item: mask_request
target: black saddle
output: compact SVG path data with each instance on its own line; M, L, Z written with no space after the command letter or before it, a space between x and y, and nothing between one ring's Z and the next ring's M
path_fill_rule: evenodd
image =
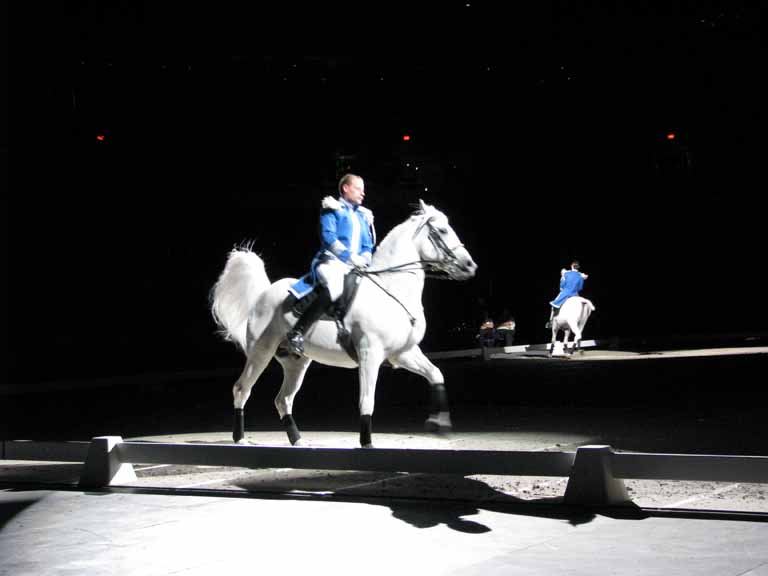
M345 275L342 295L325 310L320 320L331 320L336 322L338 331L338 342L354 360L358 360L356 351L351 341L351 336L348 330L344 327L343 320L356 296L363 275L358 270L354 269ZM284 313L289 311L299 318L318 296L317 291L314 289L300 299L290 292L282 307Z

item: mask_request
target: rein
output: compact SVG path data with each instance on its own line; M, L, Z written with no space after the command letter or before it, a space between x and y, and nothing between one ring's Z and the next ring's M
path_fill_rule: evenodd
M367 277L370 281L401 306L408 316L412 327L415 323L416 319L399 299L375 280L374 281L373 276L386 272L409 271L407 270L394 270L400 266L396 266L389 269L374 271L367 271L357 268L353 269L353 272L361 276Z
M365 270L357 269L363 275L379 275L389 273L405 272L412 273L418 270L425 270L425 277L440 279L451 279L445 274L432 274L431 271L443 269L437 265L442 261L434 260L418 260L409 262L378 270Z
M426 277L445 280L450 278L449 269L453 267L458 259L455 253L456 248L464 247L462 243L453 248L449 247L436 231L430 220L426 219L416 230L414 234L414 239L426 224L429 232L428 237L438 253L445 254L444 260L417 260L377 270L366 270L355 267L354 272L359 275L367 278L402 307L410 319L411 325L415 324L416 319L399 299L375 280L374 276L390 273L414 273L418 270L423 270ZM443 273L434 275L435 271Z

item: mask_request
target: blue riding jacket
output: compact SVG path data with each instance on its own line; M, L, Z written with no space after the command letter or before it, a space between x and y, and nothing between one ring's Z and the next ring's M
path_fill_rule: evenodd
M350 263L351 255L358 255L365 259L366 263L370 264L375 243L375 231L372 212L365 207L353 205L342 198L335 199L327 195L322 202L323 210L320 219L320 227L321 247L315 255L312 261L309 272L289 287L289 291L299 299L312 290L317 280L315 270L318 264L330 258L336 258L346 263Z
M569 298L573 296L578 296L584 285L584 280L580 272L575 270L569 270L562 276L560 283L560 291L558 295L554 300L550 302L550 305L556 308L560 308L563 303Z

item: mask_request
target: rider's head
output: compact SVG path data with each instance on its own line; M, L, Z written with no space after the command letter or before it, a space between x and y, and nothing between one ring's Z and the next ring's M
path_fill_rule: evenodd
M342 198L353 205L358 205L362 204L365 195L363 178L354 174L346 174L339 180L339 192Z
M571 269L576 271L580 270L580 265L579 261L575 260L571 262Z

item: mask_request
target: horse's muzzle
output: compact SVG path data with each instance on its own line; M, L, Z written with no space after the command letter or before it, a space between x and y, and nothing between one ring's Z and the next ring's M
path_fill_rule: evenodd
M466 280L475 276L477 268L477 264L473 261L471 257L467 256L466 258L460 258L455 262L452 276L457 280Z

